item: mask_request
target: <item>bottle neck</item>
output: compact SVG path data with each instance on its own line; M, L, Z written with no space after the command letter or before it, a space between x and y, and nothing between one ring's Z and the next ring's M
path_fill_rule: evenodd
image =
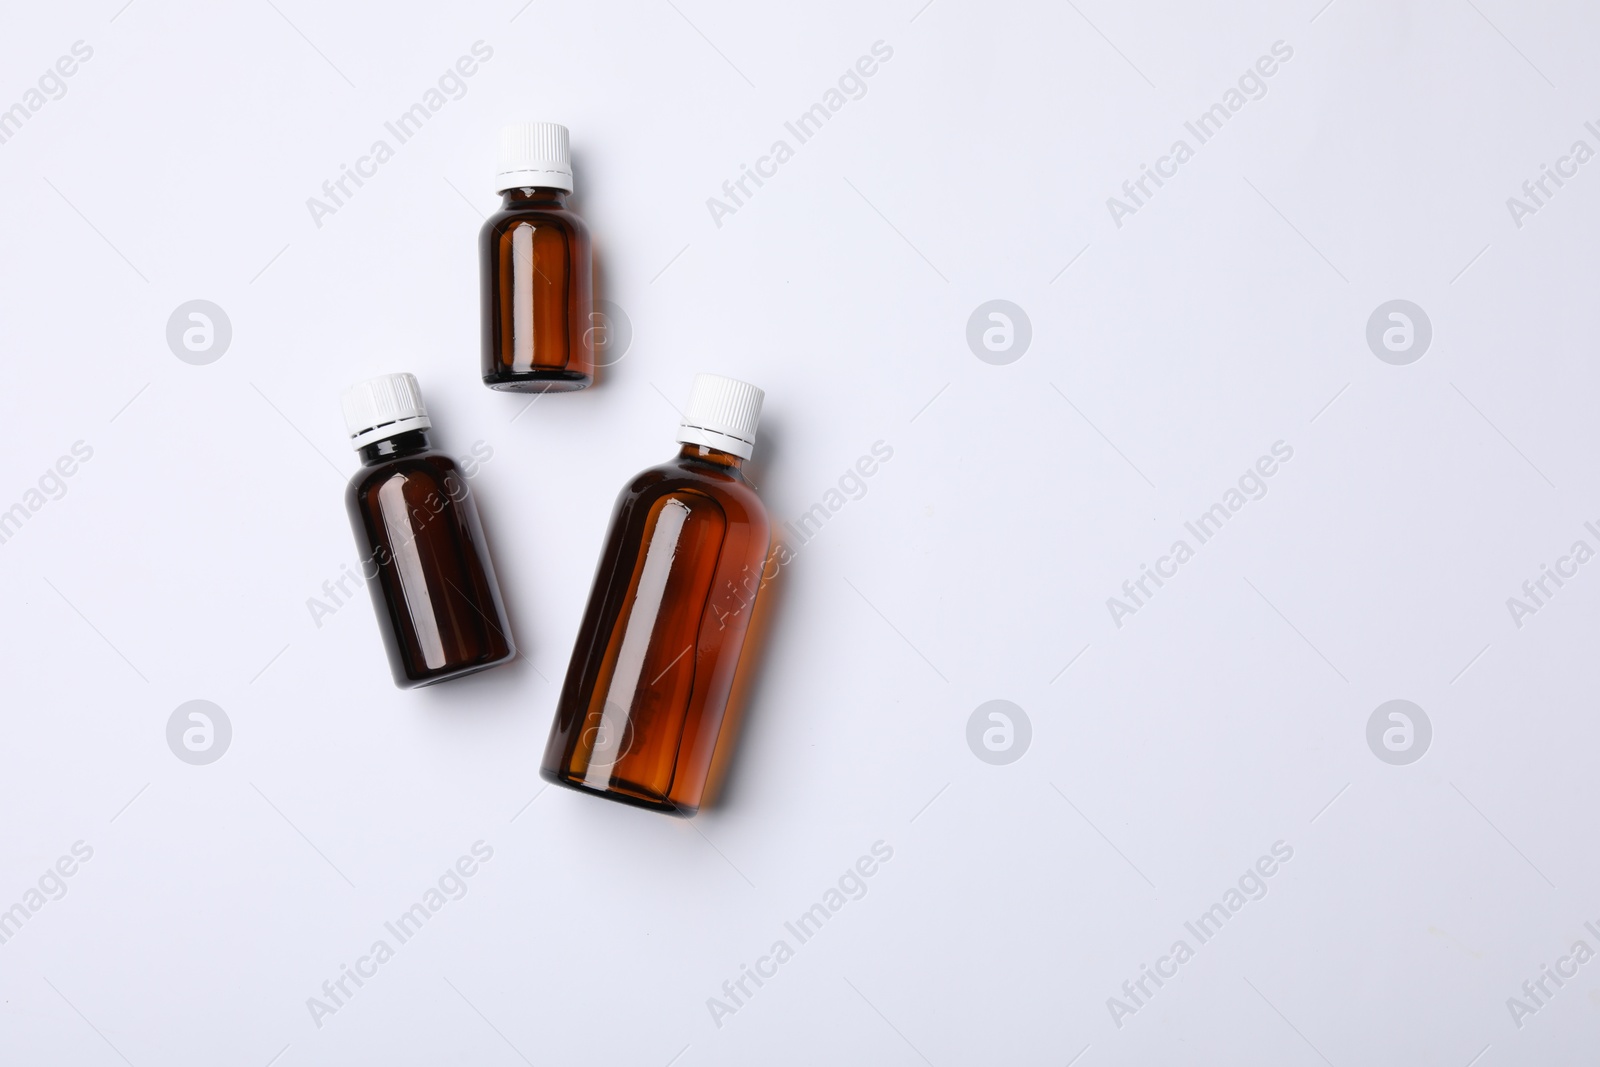
M503 191L503 209L512 209L532 207L557 208L565 208L567 204L568 191L549 187L519 187Z
M733 454L700 444L682 443L678 458L693 460L714 465L727 470L740 470L744 460Z
M427 431L420 429L403 432L390 437L380 439L362 447L358 453L364 465L372 465L401 456L425 451L431 448Z

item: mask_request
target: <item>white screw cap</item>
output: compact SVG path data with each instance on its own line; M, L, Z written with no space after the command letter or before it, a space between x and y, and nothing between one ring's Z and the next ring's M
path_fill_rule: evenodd
M353 449L358 450L376 441L412 430L431 428L416 377L409 373L393 373L366 380L347 388L341 396L341 406Z
M752 455L764 394L760 388L738 380L718 375L702 373L695 377L677 437L678 442L708 446L747 459Z
M569 192L573 189L569 132L565 126L553 123L534 122L506 125L500 131L495 190L500 193L513 188L530 187L555 188Z

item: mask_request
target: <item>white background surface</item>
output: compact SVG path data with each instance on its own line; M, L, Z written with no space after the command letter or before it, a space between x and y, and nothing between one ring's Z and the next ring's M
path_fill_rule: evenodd
M1122 5L852 4L392 5L112 2L15 8L0 35L1 107L82 39L94 56L0 151L6 387L0 394L0 508L12 505L79 439L94 455L0 550L5 675L0 908L81 839L94 856L0 951L0 1059L9 1064L1048 1064L1566 1064L1594 1049L1600 961L1516 1025L1505 1002L1600 920L1593 702L1600 563L1591 563L1518 629L1505 602L1600 519L1593 348L1600 162L1590 163L1519 229L1504 202L1599 120L1592 8L1482 0ZM798 518L878 439L895 455L787 568L729 797L692 824L548 789L535 772L613 496L631 474L671 454L675 412L696 370L736 374L768 390L755 476L777 521ZM357 462L344 445L336 395L354 379L401 368L419 374L443 449L494 448L475 486L525 662L420 693L393 689L365 592L316 626L306 601L357 559L339 495ZM590 392L527 403L479 385L476 248L498 125L527 117L568 123L606 296L632 319L632 349ZM1137 615L1114 626L1106 602L1281 439L1294 457ZM479 839L495 850L468 887L319 1028L306 1004ZM1135 215L1115 226L1105 203L1281 39L1294 58ZM894 56L744 207L715 226L705 202L881 39ZM305 203L481 39L494 56L343 208L316 227ZM1294 858L1135 1015L1112 1022L1111 998L1280 839ZM719 1028L706 1006L879 839L895 853L853 900ZM1392 697L1424 707L1435 736L1420 762L1390 767L1366 747L1367 717ZM168 715L196 697L224 707L235 736L220 762L189 767L166 747ZM1391 367L1366 347L1367 317L1393 297L1424 307L1435 337L1420 362ZM163 337L172 309L200 297L226 309L234 340L215 364L180 363ZM1022 760L990 767L967 749L967 717L990 698L1016 701L1034 728ZM980 362L964 341L969 314L995 297L1025 308L1034 339L1010 366Z

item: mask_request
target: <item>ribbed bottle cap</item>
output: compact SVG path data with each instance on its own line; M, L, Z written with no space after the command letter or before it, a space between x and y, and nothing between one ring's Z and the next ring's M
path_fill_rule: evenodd
M411 373L395 373L372 378L349 387L340 395L343 414L353 449L358 450L376 441L412 430L427 429L431 426L416 378Z
M678 442L708 446L747 459L751 457L764 396L763 390L742 381L718 375L701 373L695 377L677 437Z
M555 123L534 122L506 125L500 131L496 179L496 192L525 187L544 187L572 191L573 183L570 156L569 132L566 127Z

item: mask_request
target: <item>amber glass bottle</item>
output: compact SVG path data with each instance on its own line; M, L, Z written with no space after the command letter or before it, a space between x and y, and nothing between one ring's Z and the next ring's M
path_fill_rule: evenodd
M415 378L409 374L392 374L362 382L346 391L342 399L347 428L365 466L348 483L346 503L396 685L408 689L457 677L503 663L515 654L501 595L492 569L476 507L467 482L453 460L430 448L427 432L430 425Z
M573 187L567 128L552 123L526 123L502 129L496 189L504 195L502 209L488 219L480 232L480 256L483 381L492 388L528 392L572 391L592 383L594 364L592 250L588 229L565 202Z
M627 803L684 815L694 815L701 803L771 541L764 505L740 469L751 454L763 393L752 385L713 375L698 375L678 438L684 444L676 458L640 473L619 495L557 709L540 773L551 781Z

